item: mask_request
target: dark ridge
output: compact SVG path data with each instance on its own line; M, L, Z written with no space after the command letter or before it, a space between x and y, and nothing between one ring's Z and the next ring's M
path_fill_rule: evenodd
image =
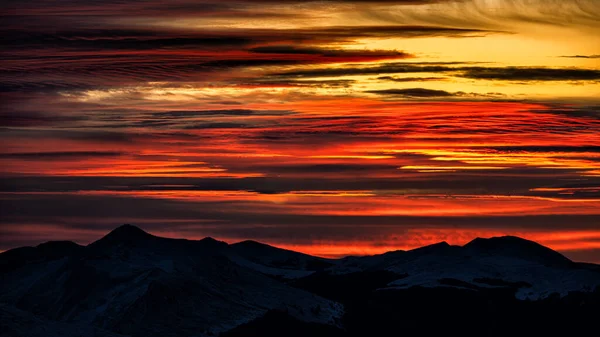
M22 247L9 250L0 254L0 272L8 272L19 268L27 264L36 263L54 260L78 254L84 247L77 244L71 241L49 241L51 242L42 243L35 247Z
M325 269L334 265L331 260L277 247L251 240L241 241L230 246L235 253L253 262L266 265L273 267L287 269L291 268L294 269L299 268L316 271Z
M485 254L501 256L516 257L538 262L548 266L574 266L573 262L561 254L551 249L532 241L512 236L504 236L502 237L495 237L487 239L483 238L476 238L463 247L470 252L476 254Z
M166 251L177 252L185 254L193 254L200 251L205 252L211 251L215 253L222 252L222 250L228 248L228 244L210 237L199 240L193 240L169 238L155 236L133 225L125 224L115 229L99 240L94 242L88 246L92 252L101 252L108 248L118 246L133 248L146 248L156 252L161 251Z
M295 254L309 257L313 256L302 253L273 246L267 244L252 240L247 240L232 244L231 247L237 250L245 251L246 250L253 250L255 253L266 254L277 252L288 254Z
M453 247L446 242L447 241L444 241L430 245L414 249L408 251L408 253L417 254L419 255L424 254L438 253L447 252L449 248Z
M437 249L443 247L448 247L452 246L445 241L444 241L436 243L411 250L412 251L422 250L427 249Z
M402 250L396 250L392 251L389 251L382 254L381 254L382 256L389 255L394 255L406 253L408 251Z
M52 254L59 253L63 253L67 254L74 253L78 251L84 247L72 241L51 241L39 244L36 248L41 252Z
M272 246L256 241L252 240L246 240L232 244L232 246L246 246L263 247L265 246L272 247Z
M408 252L404 250L395 250L393 251L388 251L384 253L372 255L360 256L348 256L341 258L344 259L350 259L367 257L374 256L380 256L386 258L392 258L400 256Z
M263 256L267 256L271 257L276 254L280 257L299 258L313 260L317 260L325 262L330 261L330 259L322 258L291 250L280 248L259 242L252 240L246 240L231 245L234 251L241 255L245 255L247 258L250 254L257 258ZM329 267L333 264L328 263Z
M38 260L36 248L32 247L21 247L6 251L0 254L0 273L6 273L17 269L28 263Z

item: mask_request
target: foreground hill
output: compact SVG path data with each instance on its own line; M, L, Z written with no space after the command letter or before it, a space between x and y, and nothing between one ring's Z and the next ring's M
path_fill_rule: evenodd
M350 257L337 260L319 258L250 241L230 245L210 238L194 241L156 237L134 226L123 225L87 247L64 241L14 249L0 254L2 331L10 332L9 336L39 336L49 329L63 336L274 336L362 336L431 335L446 334L459 336L550 335L587 335L600 311L600 269L595 265L575 263L558 253L537 243L514 237L476 239L462 247L441 243L408 251L396 251L374 256Z

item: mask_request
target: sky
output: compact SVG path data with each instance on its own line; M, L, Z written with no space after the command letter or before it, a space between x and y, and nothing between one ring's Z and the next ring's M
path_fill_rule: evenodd
M414 248L442 241L462 245L477 237L513 235L537 241L575 260L600 263L600 2L595 0L319 0L203 0L107 0L24 1L8 0L0 4L0 224L0 251L50 240L72 240L82 244L92 242L119 225L130 222L156 235L197 239L209 236L229 242L251 239L320 256L335 257Z

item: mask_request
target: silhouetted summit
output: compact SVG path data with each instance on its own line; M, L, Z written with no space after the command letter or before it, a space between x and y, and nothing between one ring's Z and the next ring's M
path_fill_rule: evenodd
M504 237L482 238L476 238L463 247L473 254L487 254L497 256L514 257L523 258L547 265L553 265L558 266L562 265L567 266L574 264L570 260L561 254L551 249L532 241L513 236L502 236Z
M242 241L232 244L232 246L247 246L251 247L270 248L278 249L280 248L276 248L267 244L262 243L254 240L245 240L243 241Z
M146 239L153 236L140 228L136 226L128 224L125 224L115 229L105 236L105 238L110 238L119 240L137 240Z
M154 236L135 226L129 224L125 224L115 229L105 236L99 240L91 244L90 246L97 247L101 247L113 245L140 245L159 238Z
M212 245L221 247L224 246L228 246L228 244L223 241L221 241L211 237L206 237L196 242L200 242L206 245ZM183 240L181 239L176 239L179 240ZM184 240L187 241L189 240ZM193 242L195 241L190 241Z

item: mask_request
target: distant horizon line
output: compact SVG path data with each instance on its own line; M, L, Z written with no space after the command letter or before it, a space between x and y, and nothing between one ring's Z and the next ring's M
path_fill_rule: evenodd
M437 245L444 244L456 247L463 247L478 239L513 238L534 243L561 254L570 260L577 263L588 263L600 265L600 261L585 262L574 260L563 254L560 250L556 250L540 243L536 241L518 236L510 235L506 235L483 237L475 237L464 244L452 244L444 240L432 243L405 249L400 248L396 249L380 250L378 252L370 254L314 254L302 250L292 249L289 247L295 247L310 246L312 245L298 245L274 244L253 239L233 240L224 240L218 239L213 236L206 236L202 238L190 238L158 235L144 229L138 225L128 224L123 224L114 228L101 237L86 244L81 244L74 240L52 240L41 242L36 245L16 247L4 250L0 250L0 254L17 249L31 247L35 248L43 244L54 242L71 242L82 247L86 247L106 237L110 234L121 228L130 227L141 231L153 237L164 239L195 241L201 241L206 239L210 239L227 244L228 246L246 242L253 242L262 245L293 252L326 259L335 260L351 257L359 257L383 255L388 253L397 252L406 252ZM312 246L319 246L317 243ZM381 246L384 247L391 247L389 246Z

